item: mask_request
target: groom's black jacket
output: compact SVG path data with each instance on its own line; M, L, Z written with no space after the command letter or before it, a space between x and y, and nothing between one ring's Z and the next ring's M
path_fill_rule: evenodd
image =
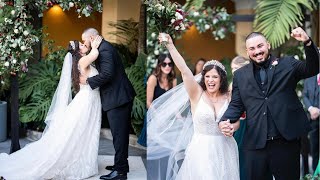
M108 42L103 39L98 49L100 54L95 62L96 69L98 70L99 74L95 76L88 79L88 83L92 89L100 88L101 99L102 105L103 110L106 111L110 110L125 104L133 100L135 95L136 95L134 89L125 72L124 67L119 56L117 50Z
M260 88L254 76L254 66L252 62L236 71L233 79L232 98L227 110L221 119L224 120L229 119L233 122L236 122L245 110L246 112L246 117L247 125L243 140L243 148L248 149L259 149L264 148L267 140L267 119L269 114L274 121L275 125L282 137L283 137L287 140L293 140L308 132L310 127L307 117L295 91L298 82L302 79L313 76L319 73L319 52L313 43L309 46L305 46L306 61L301 61L297 60L292 57L285 57L278 59L278 64L274 63L269 70L268 79L267 92L264 94Z

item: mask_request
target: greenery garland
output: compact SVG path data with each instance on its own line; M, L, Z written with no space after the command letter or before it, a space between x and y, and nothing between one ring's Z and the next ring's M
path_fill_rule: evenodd
M8 89L9 85L9 78L10 74L16 74L14 73L22 74L28 71L28 60L32 59L33 55L33 46L40 41L39 40L42 33L42 29L35 29L31 22L34 20L31 14L36 9L40 13L39 16L42 16L42 12L54 5L59 4L63 10L68 10L73 7L78 12L79 16L84 15L87 17L94 11L102 12L102 4L101 0L79 0L75 1L61 0L22 0L8 1L0 0L0 55L1 53L0 62L0 83L1 89Z

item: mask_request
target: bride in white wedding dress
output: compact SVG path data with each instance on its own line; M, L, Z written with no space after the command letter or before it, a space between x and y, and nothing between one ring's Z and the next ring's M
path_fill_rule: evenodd
M239 180L239 161L237 144L233 137L227 137L223 135L218 126L218 122L226 110L229 103L227 75L225 68L219 61L213 60L206 62L200 75L194 77L184 60L175 47L170 36L166 34L159 34L159 42L166 41L165 44L172 57L173 61L181 72L183 83L174 88L157 99L153 102L147 113L148 149L147 153L148 173L148 179L157 180ZM239 124L234 124L230 127L233 131L239 127Z
M92 48L89 54L85 55L89 51L87 47L78 41L70 41L68 53L65 57L61 77L45 121L47 125L42 137L37 141L29 144L25 147L18 151L9 155L4 153L0 154L0 176L2 176L7 180L27 180L64 179L71 179L73 180L86 178L98 174L98 150L101 121L101 106L99 89L92 90L88 85L79 85L79 76L93 76L98 74L97 70L90 65L98 56L99 53L97 49L101 41L101 36L91 43ZM75 89L79 91L71 102L71 81Z

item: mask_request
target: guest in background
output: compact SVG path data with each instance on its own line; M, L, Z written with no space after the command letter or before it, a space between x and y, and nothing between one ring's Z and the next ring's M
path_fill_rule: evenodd
M193 75L196 75L200 73L201 72L206 61L207 60L203 58L199 58L197 62L195 64L194 68Z
M158 62L157 66L154 71L150 76L148 79L147 84L147 107L148 109L152 102L154 100L163 94L170 89L176 86L177 84L177 80L175 74L174 68L174 64L170 54L160 54L158 58Z
M319 122L320 108L319 101L320 95L319 97L320 85L320 76L318 73L317 75L310 78L306 79L304 83L303 96L303 101L306 108L308 112L308 117L311 123L311 131L309 131L310 143L312 159L312 167L314 171L316 169L319 158Z
M158 58L158 62L156 67L153 72L149 77L147 81L147 100L146 105L147 109L148 109L152 102L154 100L169 90L177 85L177 81L174 69L174 64L170 54L160 54ZM138 141L138 143L146 147L147 146L146 141L146 136L147 138L146 131L147 127L146 126L146 120L144 120L144 126L140 134Z

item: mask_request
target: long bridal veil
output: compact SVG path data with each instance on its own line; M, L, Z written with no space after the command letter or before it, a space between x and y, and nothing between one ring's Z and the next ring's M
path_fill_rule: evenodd
M55 92L49 109L47 115L45 119L46 127L43 134L47 131L50 125L51 121L57 119L56 117L63 112L71 101L72 99L72 94L71 89L72 81L71 77L72 67L72 54L68 52L65 57L58 86L57 87Z
M175 179L185 155L184 154L188 144L190 143L193 132L193 125L189 97L183 83L181 83L153 101L147 113L147 155L148 177L152 179ZM200 82L202 75L200 74L194 77L197 82Z

